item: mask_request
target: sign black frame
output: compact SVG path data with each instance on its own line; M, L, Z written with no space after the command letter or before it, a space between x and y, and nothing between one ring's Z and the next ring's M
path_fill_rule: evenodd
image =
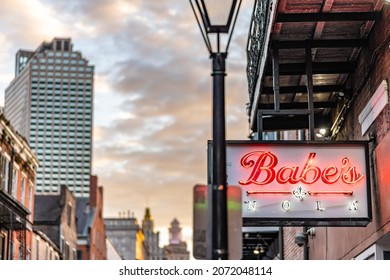
M366 170L367 213L367 217L349 218L290 218L263 218L259 217L253 218L243 218L243 227L274 226L291 226L295 227L306 226L321 226L344 227L366 227L372 220L371 178L369 151L369 141L294 141L279 141L281 140L273 141L234 140L226 140L226 147L233 145L262 145L266 144L268 146L273 145L277 146L282 145L290 146L299 145L317 145L324 146L347 145L351 145L360 146L364 149ZM212 165L210 160L208 160L208 180L210 180L212 175ZM208 159L210 159L212 154L212 141L208 140Z

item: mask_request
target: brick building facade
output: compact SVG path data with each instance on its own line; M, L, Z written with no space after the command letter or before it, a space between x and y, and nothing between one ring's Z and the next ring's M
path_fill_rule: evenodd
M58 246L47 236L42 232L38 230L33 230L32 246L32 250L31 259L34 260L59 260L60 258L60 250Z
M12 128L7 120L0 113L0 259L8 259L12 260L17 259L31 259L32 241L32 225L34 221L34 203L35 181L36 170L38 166L38 162L36 156L30 148L26 140L22 137Z
M35 198L34 229L43 232L60 250L60 259L65 260L73 260L77 259L77 241L76 218L76 199L67 186L61 185L60 195L36 195Z
M103 260L107 259L106 244L105 229L104 220L102 215L103 211L103 187L98 186L98 176L91 176L90 189L90 198L77 198L77 209L76 213L77 221L78 243L77 247L78 253L78 259L85 260Z

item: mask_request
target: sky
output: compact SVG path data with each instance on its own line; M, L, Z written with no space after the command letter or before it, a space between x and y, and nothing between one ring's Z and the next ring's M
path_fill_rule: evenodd
M100 185L104 186L104 217L118 217L118 212L133 213L141 224L146 207L150 207L156 230L160 230L163 239L167 239L167 229L174 218L178 219L183 229L183 236L190 244L192 223L193 185L207 183L207 140L212 139L212 91L211 62L188 0L0 0L0 106L4 105L4 91L14 77L15 55L19 49L34 50L44 41L49 42L55 37L71 38L74 50L79 51L95 67L94 90L93 169L93 174L98 176ZM246 140L249 133L246 105L248 98L246 75L246 47L250 21L254 0L243 0L226 62L225 96L226 102L226 140Z

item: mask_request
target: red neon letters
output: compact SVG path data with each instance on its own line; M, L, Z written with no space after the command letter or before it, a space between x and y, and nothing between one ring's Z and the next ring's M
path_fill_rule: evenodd
M335 184L340 178L346 184L354 184L361 180L364 176L356 172L356 167L349 166L349 158L343 158L341 168L337 168L336 166L329 166L321 170L321 169L312 163L316 156L316 153L310 153L301 171L299 166L283 166L277 169L278 160L277 156L270 152L260 151L253 151L243 156L241 160L241 166L247 169L252 168L249 178L246 180L240 180L238 184L245 185L253 184L260 185L267 185L275 180L280 184L287 184L285 183L295 184L300 182L306 184L312 184L320 180L326 184Z

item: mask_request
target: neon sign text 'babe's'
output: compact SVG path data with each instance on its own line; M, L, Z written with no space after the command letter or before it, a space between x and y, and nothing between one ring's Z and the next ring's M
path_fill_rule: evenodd
M340 180L346 184L354 184L361 180L364 176L356 171L356 167L349 166L349 159L345 157L341 162L341 167L329 166L321 169L313 164L313 162L316 156L316 153L310 153L302 169L298 166L283 166L277 169L278 160L277 156L271 152L259 151L253 151L243 156L241 160L241 166L247 169L252 168L249 178L246 180L240 180L238 184L245 185L253 184L260 185L267 185L275 180L280 184L284 184L288 183L293 184L301 183L308 184L312 184L320 180L326 184L333 184Z

